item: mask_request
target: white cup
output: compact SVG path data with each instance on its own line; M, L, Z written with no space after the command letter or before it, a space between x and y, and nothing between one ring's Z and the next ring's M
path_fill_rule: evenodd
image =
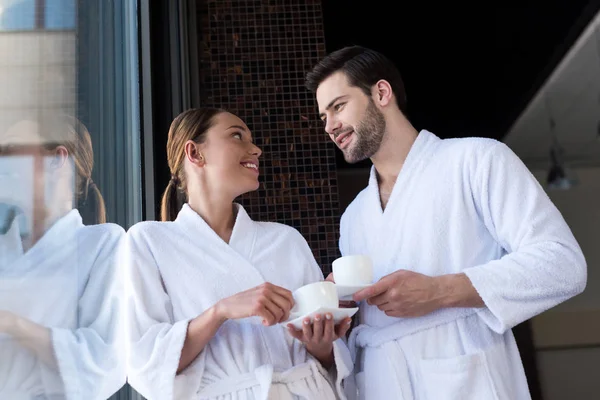
M346 256L336 259L332 264L333 276L336 284L342 286L359 286L372 284L373 278L373 266L370 257L363 255L352 255L350 256Z
M321 307L328 308L337 308L339 305L339 301L336 289L334 283L327 281L322 281L309 284L299 288L293 292L295 304L290 313L295 316L305 315L314 311Z

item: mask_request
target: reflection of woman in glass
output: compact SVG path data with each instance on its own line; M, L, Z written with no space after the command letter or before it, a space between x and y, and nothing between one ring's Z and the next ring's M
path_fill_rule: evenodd
M0 134L0 256L0 399L106 399L119 389L125 381L120 355L118 329L120 312L119 301L121 282L116 273L115 254L124 232L120 226L104 223L106 219L103 198L92 180L93 154L90 136L85 127L76 119L52 117L19 122Z

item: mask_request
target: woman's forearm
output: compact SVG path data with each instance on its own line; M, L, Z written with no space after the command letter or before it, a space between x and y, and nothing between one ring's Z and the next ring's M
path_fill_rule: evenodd
M226 318L222 317L219 312L217 306L210 308L189 322L186 336L182 350L177 373L178 374L192 363L216 333L222 324L225 322Z

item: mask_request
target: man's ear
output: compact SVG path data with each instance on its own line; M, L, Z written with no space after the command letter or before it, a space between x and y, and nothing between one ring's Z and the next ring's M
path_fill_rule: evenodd
M375 84L373 88L373 98L376 104L382 107L386 107L393 99L393 91L388 81L382 79Z

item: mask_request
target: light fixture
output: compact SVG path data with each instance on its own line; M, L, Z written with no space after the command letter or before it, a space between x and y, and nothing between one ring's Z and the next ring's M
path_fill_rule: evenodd
M546 96L546 104L550 117L550 130L553 142L550 149L550 168L548 172L546 183L548 188L554 190L568 190L577 184L576 180L570 177L571 174L566 169L562 158L564 151L560 145L556 133L555 128L556 124L552 116L548 102L548 98Z
M567 190L572 188L578 182L570 177L561 160L562 149L556 144L551 147L550 156L551 165L547 177L547 185L549 189L558 190Z

